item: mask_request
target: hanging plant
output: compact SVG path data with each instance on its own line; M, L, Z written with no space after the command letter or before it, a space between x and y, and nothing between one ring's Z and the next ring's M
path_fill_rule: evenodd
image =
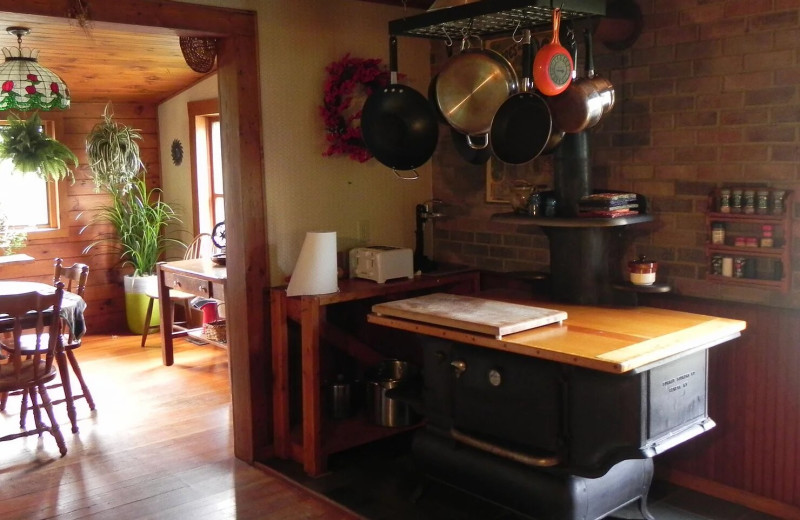
M144 165L140 158L139 146L137 141L143 139L138 130L128 127L113 120L113 112L109 103L105 107L102 121L96 124L86 137L86 150L89 163L97 191L103 189L110 192L119 191L126 192L144 170Z
M347 53L343 58L330 64L326 68L328 75L324 88L324 100L320 110L326 132L327 149L323 154L324 156L345 155L360 162L368 161L372 156L367 149L362 136L360 124L361 114L364 101L375 89L385 88L390 82L390 74L385 68L380 66L381 59L372 59L352 58Z
M9 114L8 124L0 129L0 160L10 159L14 166L15 170L24 173L35 173L46 180L58 181L65 178L73 178L73 173L68 163L72 163L73 167L77 167L79 163L77 156L67 147L58 141L47 136L43 131L43 125L38 113L35 113L25 120L14 114Z

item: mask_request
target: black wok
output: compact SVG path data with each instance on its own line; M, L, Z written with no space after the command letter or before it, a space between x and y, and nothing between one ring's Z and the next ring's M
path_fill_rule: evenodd
M508 98L499 108L492 121L490 136L493 152L501 161L512 164L521 164L529 161L541 154L550 139L552 127L552 117L546 101L531 89L532 54L530 31L526 30L523 39L523 68L525 76L523 83L525 90Z
M367 149L378 161L394 170L414 170L429 160L433 154L438 141L438 128L437 117L428 100L413 88L396 83L397 43L393 36L390 41L391 84L384 88L373 92L367 99L362 110L361 123L362 134ZM416 177L398 177L412 179Z

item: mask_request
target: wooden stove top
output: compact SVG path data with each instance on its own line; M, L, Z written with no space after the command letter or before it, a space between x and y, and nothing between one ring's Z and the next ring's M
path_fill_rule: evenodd
M477 333L475 326L463 327L457 322L463 319L463 311L457 319L427 318L418 315L386 316L384 307L380 314L374 312L367 317L369 322L398 329L441 338L594 369L614 373L639 372L738 337L747 325L744 321L649 307L632 307L616 308L572 305L553 302L518 302L534 307L542 307L566 312L568 318L561 323L553 323L497 337L490 331ZM481 298L492 302L495 309L502 307L503 302L495 298Z

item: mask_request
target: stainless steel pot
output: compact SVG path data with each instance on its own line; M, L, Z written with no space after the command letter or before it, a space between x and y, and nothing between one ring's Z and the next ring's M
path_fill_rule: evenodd
M387 393L398 388L418 375L418 369L407 362L393 359L383 361L370 369L366 375L366 393L367 415L370 421L377 425L391 427L402 427L409 426L419 420L419 416L410 405L397 399L390 397Z

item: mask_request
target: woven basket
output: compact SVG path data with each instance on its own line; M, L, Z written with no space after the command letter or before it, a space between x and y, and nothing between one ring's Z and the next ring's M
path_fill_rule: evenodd
M212 70L217 53L216 48L216 39L212 38L198 37L180 37L179 40L181 50L185 60L191 69L200 73L206 73Z
M207 339L218 342L226 343L227 339L226 330L226 319L218 319L203 325L203 334Z

